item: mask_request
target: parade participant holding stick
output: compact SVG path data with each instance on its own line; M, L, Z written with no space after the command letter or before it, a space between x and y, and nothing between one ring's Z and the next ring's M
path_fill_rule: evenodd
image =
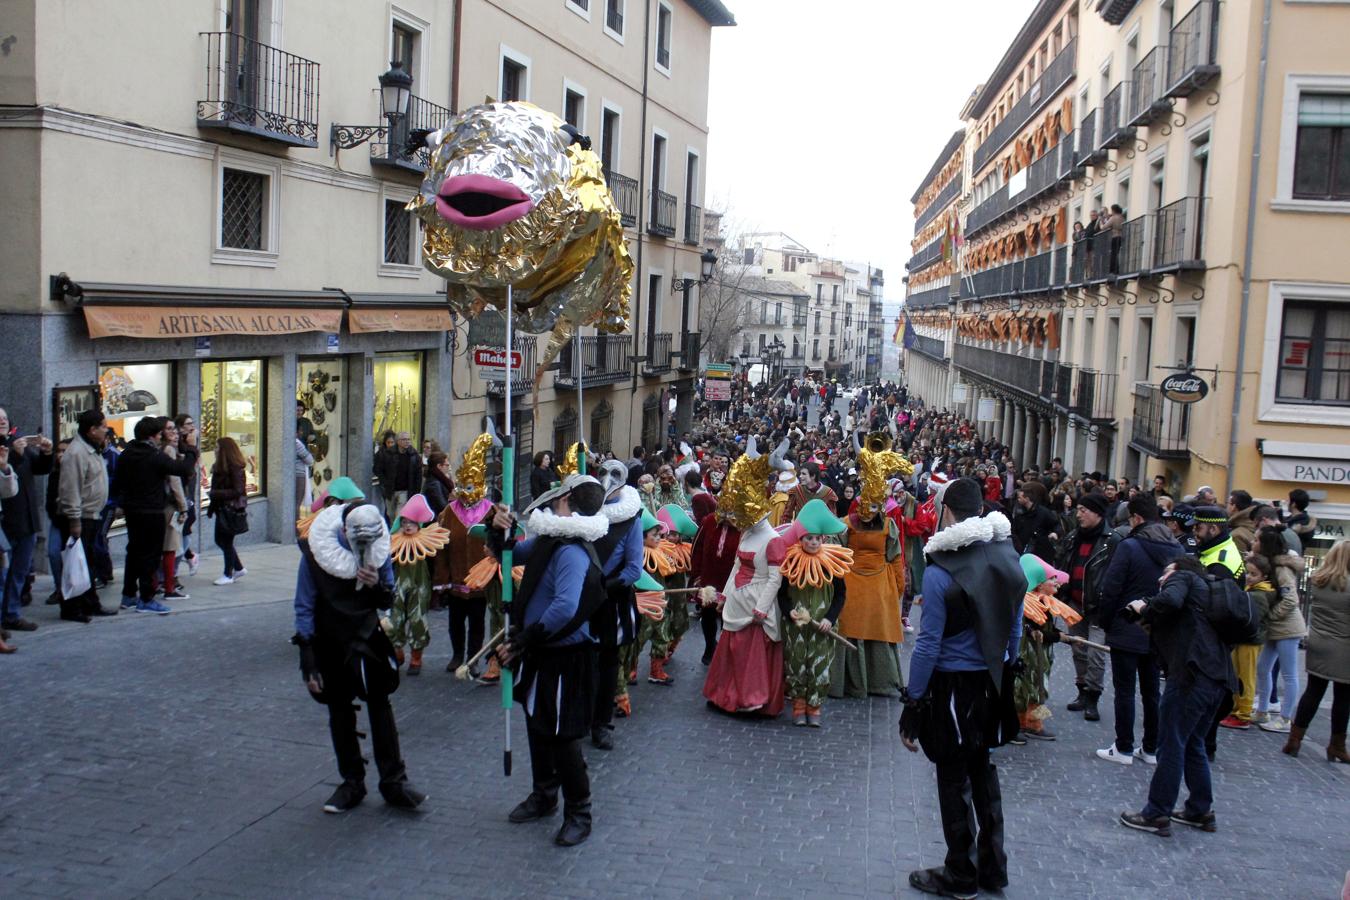
M983 516L982 488L974 479L962 478L948 484L940 499L939 530L924 546L929 559L923 586L923 609L900 726L901 742L913 753L921 746L929 760L935 762L941 815L948 852L943 866L910 872L909 885L919 890L948 897L973 898L979 889L998 891L1007 885L1007 861L1003 846L1003 818L997 769L990 760L990 750L1008 742L1018 731L1012 701L1010 662L1017 658L1022 622L1021 608L1027 582L1010 540L1011 524L999 511ZM978 823L978 838L971 824Z
M449 531L433 523L434 516L424 496L419 493L412 496L400 511L391 536L391 550L395 571L395 587L389 627L390 636L400 666L404 660L404 646L411 649L407 675L418 676L421 670L423 653L431 638L426 618L430 603L431 581L428 562L450 539Z
M674 504L668 504L657 511L657 518L664 530L658 549L661 559L666 560L668 572L661 578L667 589L687 588L690 566L690 544L686 542L696 534L697 529L681 507ZM649 682L667 686L674 684L674 679L664 668L673 655L688 627L689 619L689 599L681 595L678 600L668 603L660 626L653 638Z
M608 523L607 530L594 544L602 565L605 599L593 623L593 635L599 643L598 677L592 728L592 744L600 749L613 749L612 724L616 709L621 716L631 715L631 705L626 695L621 700L615 696L615 686L620 674L620 650L637 639L638 622L632 587L643 573L642 502L636 489L627 485L627 467L615 459L603 463L597 470L605 497L600 513Z
M1034 554L1023 554L1019 560L1028 584L1023 606L1023 634L1014 686L1014 703L1018 713L1022 737L1053 741L1056 736L1044 723L1052 714L1045 702L1049 696L1049 678L1053 660L1053 645L1062 638L1055 622L1056 615L1062 617L1067 625L1076 624L1081 617L1075 610L1055 599L1056 590L1069 581L1068 574L1056 569Z
M496 651L502 664L514 668L515 700L524 707L531 761L532 791L509 815L510 822L521 823L546 817L555 812L560 788L564 803L564 822L554 839L561 846L574 846L588 839L592 823L590 782L579 742L591 728L594 705L596 649L588 623L605 598L599 559L592 545L607 532L610 523L598 514L603 501L603 487L591 476L573 474L535 500L526 511L527 539L514 545L515 558L524 561L525 569L517 598L510 605L510 636ZM488 545L495 556L502 553L516 520L508 505L498 504L488 530Z
M711 587L716 592L720 592L730 576L741 538L741 532L733 522L729 511L719 507L701 520L691 550L691 568L694 585ZM717 646L720 614L715 604L700 601L699 614L700 626L704 639L703 665L710 665Z
M852 566L852 550L824 541L825 536L842 534L848 527L832 514L822 500L813 499L802 508L793 524L779 540L786 548L781 569L783 579L778 594L779 609L783 616L787 695L792 701L794 726L821 727L821 707L830 687L830 666L835 657L834 625L845 605L846 595L845 575Z
M399 677L393 648L379 623L377 611L393 603L394 575L390 557L390 536L380 511L372 504L358 501L322 509L299 545L301 553L294 604L296 632L291 641L299 647L301 673L313 699L328 706L330 731L342 782L322 808L329 813L343 813L363 801L365 765L357 735L355 698L366 703L374 758L380 775L379 791L389 805L412 810L427 798L409 783L399 746L399 737L389 696L397 689Z
M449 611L447 619L452 652L446 671L456 671L467 657L475 655L483 643L485 607L491 607L492 633L499 631L504 620L499 579L493 584L492 573L479 570L476 578L469 577L475 567L489 559L482 541L471 534L471 529L484 521L493 506L487 496L487 464L494 449L502 447L490 417L485 432L476 437L465 453L454 480L454 495L438 516L437 523L449 533L450 541L436 556L434 567L434 589ZM486 682L495 683L499 676L495 655L489 661Z

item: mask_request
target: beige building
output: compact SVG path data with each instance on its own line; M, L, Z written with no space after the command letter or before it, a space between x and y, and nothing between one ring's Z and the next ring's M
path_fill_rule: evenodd
M494 337L491 321L453 321L443 301L444 284L421 267L419 225L404 209L423 176L422 159L403 145L412 128L437 128L457 110L491 98L525 98L578 124L604 158L637 262L631 335L583 340L586 431L618 450L659 439L673 398L687 416L698 353L697 311L710 28L734 23L719 0L417 0L357 4L338 18L319 0L202 0L167 4L108 4L77 0L14 0L5 4L6 53L0 56L0 184L9 201L0 243L0 330L9 351L0 366L5 406L21 430L68 435L79 410L99 402L121 435L144 413L188 414L199 420L208 464L218 438L234 437L249 457L251 535L286 541L299 500L345 472L369 486L375 438L388 429L442 442L455 459L480 428L482 414L502 405L467 364L473 346ZM545 374L534 407L531 384L515 383L521 462L577 432L575 368ZM407 106L385 108L381 80L397 67L412 78ZM307 482L295 477L297 427L318 458Z
M986 417L989 432L1013 447L1019 464L1045 463L1057 455L1074 471L1101 470L1142 482L1160 475L1173 493L1244 488L1259 498L1283 500L1293 487L1308 489L1326 541L1342 534L1350 517L1350 266L1332 249L1350 238L1350 171L1341 173L1341 140L1350 140L1350 79L1341 45L1350 28L1350 6L1334 3L1186 0L1068 2L1041 2L967 107L958 282L948 286L948 391L932 399ZM934 378L943 365L930 346L907 352L907 365ZM938 323L942 296L911 289L911 305ZM1075 235L1075 226L1119 207L1096 236Z

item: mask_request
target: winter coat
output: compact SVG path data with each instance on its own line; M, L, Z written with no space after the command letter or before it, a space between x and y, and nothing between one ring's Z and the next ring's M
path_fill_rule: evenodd
M1141 621L1150 627L1149 634L1171 684L1186 688L1193 684L1196 675L1200 674L1223 684L1231 691L1238 691L1238 681L1232 665L1230 649L1218 637L1200 609L1200 600L1207 600L1211 585L1208 580L1191 572L1181 571L1175 573L1147 599Z
M43 507L43 496L40 492L36 478L51 472L54 460L53 453L42 454L31 442L22 454L10 453L9 462L18 482L18 492L5 502L0 516L6 536L12 542L20 541L38 532L40 524L40 513Z
M379 479L382 492L386 498L392 498L396 491L404 489L397 486L400 474L406 475L407 492L410 496L421 491L423 466L420 455L410 447L402 451L396 446L392 448L382 448L376 455L373 467L373 474Z
M1050 538L1050 534L1058 534L1059 519L1048 507L1036 504L1029 510L1018 507L1012 521L1012 536L1015 548L1021 553L1032 553L1047 561L1054 556L1054 544Z
M1257 508L1255 504L1245 509L1236 513L1229 518L1229 527L1230 535L1238 549L1241 553L1245 554L1252 550L1256 542L1256 533L1255 524L1252 517Z
M100 451L92 447L78 434L68 446L62 459L58 497L58 506L63 517L87 520L98 519L109 499L109 465Z
M1173 537L1168 527L1159 522L1149 522L1136 527L1117 547L1102 579L1099 623L1106 633L1106 643L1114 649L1136 653L1149 653L1149 637L1138 624L1128 621L1120 614L1120 610L1134 600L1154 595L1158 590L1158 580L1169 562L1184 555L1184 550Z
M1313 586L1310 607L1310 626L1308 636L1306 663L1308 673L1342 684L1350 684L1350 583L1346 588L1338 591L1331 588Z
M1259 583L1264 587L1249 587L1246 592L1251 601L1258 615L1259 621L1256 637L1249 645L1259 647L1264 645L1267 639L1267 627L1272 608L1278 603L1278 593L1267 581Z
M166 478L171 475L189 478L196 466L197 452L189 447L181 459L171 459L158 447L145 440L132 440L119 457L111 491L124 511L131 514L144 513L163 514L167 500Z
M165 552L171 551L176 554L182 550L182 534L181 527L175 528L178 513L187 511L187 501L184 493L182 476L171 475L166 478L168 493L168 499L164 510L166 522L165 537L163 548ZM164 453L171 458L176 458L177 452L173 446L164 447Z
M1267 626L1267 642L1304 637L1308 631L1300 610L1298 584L1304 565L1303 560L1290 554L1284 554L1273 559L1279 597L1271 610Z
M438 517L443 509L447 506L450 500L450 494L453 489L453 484L441 474L433 471L429 471L424 481L423 494L434 514Z
M222 471L212 468L211 481L208 497L211 507L208 513L213 516L216 508L232 507L238 509L244 509L247 504L247 490L245 470L243 466L236 466L227 471Z

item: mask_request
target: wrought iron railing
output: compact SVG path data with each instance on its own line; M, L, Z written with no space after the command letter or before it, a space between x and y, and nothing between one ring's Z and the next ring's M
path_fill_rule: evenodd
M953 361L957 367L1019 390L1030 396L1041 396L1042 361L1003 352L970 346L957 342L953 348Z
M1006 184L999 188L977 206L967 215L966 226L966 234L967 240L982 229L995 221L1008 212L1010 205L1010 200L1008 188Z
M1131 435L1131 445L1141 451L1157 458L1188 458L1189 405L1166 399L1156 385L1145 382L1136 382L1133 394L1133 423Z
M1114 420L1114 404L1116 387L1118 376L1113 373L1103 373L1081 367L1077 372L1074 386L1073 399L1069 411L1084 419L1099 422Z
M607 5L605 23L606 27L618 34L622 35L624 26L624 17L622 9L622 4L610 2Z
M197 102L198 127L217 128L249 134L293 146L316 147L318 136L319 64L238 34L227 32L203 32L206 42L206 98Z
M916 217L914 229L917 232L921 230L928 224L949 205L960 196L963 185L963 176L958 173L948 183Z
M636 225L640 191L637 180L621 174L607 168L604 172L606 182L609 187L615 203L620 212L622 225L630 227Z
M647 226L648 233L672 238L676 232L677 200L674 195L658 190L653 190L650 194L650 216Z
M575 337L562 350L559 357L559 366L555 379L555 386L576 388L577 372L575 354L579 345L580 353L582 386L587 387L618 382L632 376L630 357L633 338L630 334Z
M682 337L679 367L680 371L695 371L699 370L701 351L701 332L684 332Z
M1061 136L1059 143L1053 152L1057 153L1056 178L1061 184L1073 178L1079 171L1077 160L1076 142L1078 134L1076 129Z
M1079 123L1076 160L1077 166L1084 167L1093 165L1105 158L1107 154L1101 149L1098 141L1099 129L1099 109L1093 109L1086 114Z
M906 264L907 270L912 273L919 271L940 260L943 255L943 246L946 236L940 235L917 252Z
M1121 146L1134 138L1134 129L1129 123L1127 113L1129 81L1122 81L1109 91L1102 103L1101 112L1101 132L1098 145L1103 149L1113 149Z
M1154 225L1151 269L1167 271L1201 269L1205 267L1203 250L1205 197L1185 197L1161 208L1154 213Z
M1052 399L1056 406L1067 410L1072 404L1072 393L1073 379L1076 367L1070 364L1060 363L1052 369L1053 373L1053 395L1048 399Z
M1166 97L1185 97L1198 90L1219 74L1219 67L1216 61L1217 30L1220 4L1211 0L1200 0L1171 30L1169 37L1166 72Z
M685 203L685 217L683 239L686 244L697 245L702 241L702 208L691 203Z
M938 362L945 363L947 359L946 340L916 334L909 349L916 351Z
M534 383L537 342L535 336L515 337L513 341L515 350L522 355L522 363L520 369L512 372L510 382L512 395L522 394L531 390ZM505 382L488 382L488 393L493 396L501 396L505 394Z
M1076 39L1071 39L1009 111L991 130L989 135L976 150L973 157L974 172L978 172L990 161L1057 92L1075 76L1075 61Z
M907 308L917 309L945 308L948 304L951 293L951 283L942 283L937 286L927 290L915 292L908 295L905 302Z
M1129 109L1126 119L1131 125L1144 126L1160 119L1172 108L1164 97L1163 84L1166 68L1166 47L1155 47L1135 67L1131 76L1131 82Z
M424 144L408 149L409 136L416 130L433 131L442 128L452 115L450 109L412 95L409 105L408 114L398 121L391 139L388 126L383 127L370 142L371 165L376 166L391 166L424 173L430 161L430 151Z
M1120 237L1114 238L1111 250L1111 274L1123 278L1133 277L1149 269L1149 242L1151 234L1151 216L1146 215L1133 218L1123 224Z
M644 372L651 374L658 374L668 372L672 369L672 354L673 334L668 332L648 333L646 341L646 352L647 360L643 363Z

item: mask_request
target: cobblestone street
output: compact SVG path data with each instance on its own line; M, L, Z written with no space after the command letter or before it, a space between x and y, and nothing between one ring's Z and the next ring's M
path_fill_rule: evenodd
M444 669L449 650L444 613L433 614L434 637L422 677L405 680L394 701L412 780L432 797L419 814L397 813L373 796L349 816L325 816L319 808L337 780L323 709L305 697L289 638L295 549L247 547L248 578L229 588L211 587L214 558L186 585L194 597L165 618L127 613L86 626L56 622L56 607L31 607L39 632L15 636L21 652L2 660L5 765L0 775L0 892L7 896L191 897L200 896L687 897L691 896L862 897L909 895L907 871L941 862L943 850L931 765L899 746L894 701L830 702L822 731L791 728L787 721L745 722L709 712L701 699L700 635L694 629L671 665L675 687L636 686L633 719L619 722L616 752L590 751L597 826L590 841L575 851L552 846L553 824L508 825L505 814L529 789L528 760L518 711L515 775L501 777L501 715L498 690L454 680ZM1324 762L1329 715L1322 710L1297 761L1280 755L1281 735L1224 732L1215 775L1219 833L1205 834L1178 827L1169 841L1125 830L1114 821L1119 811L1140 807L1152 767L1109 765L1092 755L1110 739L1110 702L1103 698L1104 721L1093 725L1063 712L1072 677L1066 649L1054 674L1057 741L999 750L1013 897L1336 897L1350 861L1350 768Z

